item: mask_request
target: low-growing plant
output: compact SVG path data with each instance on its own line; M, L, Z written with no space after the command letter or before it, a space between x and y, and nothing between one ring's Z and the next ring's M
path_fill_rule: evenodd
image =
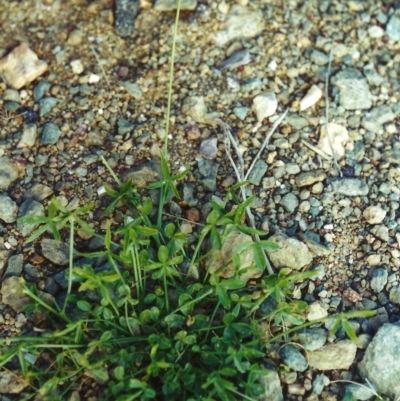
M305 322L307 303L289 298L295 283L313 275L313 271L290 274L287 269L281 269L279 273L261 278L257 284L247 287L240 274L241 253L251 248L258 268L265 268L264 250L277 249L277 245L267 240L242 243L233 253L232 260L237 272L231 277L224 279L208 272L203 244L207 239L211 248L220 249L227 235L234 229L249 234L256 232L242 223L246 208L252 201L252 197L228 211L225 203L211 202L212 209L194 244L174 223L161 221L158 213L154 213L151 198L141 198L131 182L123 183L118 181L116 189L104 186L112 201L103 214L105 218L122 206L126 212L124 224L114 228L109 219L104 236L96 235L103 239L104 249L98 252L81 254L87 262L79 266L74 265L73 235L70 239L70 267L67 271L68 284L63 299L54 299L52 305L44 301L37 289L22 282L23 292L33 299L25 312L47 314L46 323L51 326L40 334L0 340L0 344L12 343L11 347L4 347L0 357L0 366L17 363L32 387L27 393L27 399L37 393L45 400L63 400L72 389L81 388L87 380L97 383L96 399L124 401L161 399L176 400L256 400L265 390L259 381L260 376L269 374L263 363L267 355L265 345L295 330L316 322ZM71 212L54 199L49 203L48 216L23 218L24 223L42 224L28 240L33 240L49 228L55 238L61 239L60 230L69 229L73 234L75 225L88 234L94 234L93 229L78 216L90 210L90 206ZM293 327L266 340L259 322L266 319L276 326L284 323ZM162 180L149 188L172 188L177 178L172 179L169 168L165 162ZM277 306L266 317L258 314L259 307L267 299L273 300ZM339 314L334 331L342 324L351 338L355 338L350 325L346 325L348 314ZM96 258L106 258L107 263L100 268L93 267ZM358 311L353 317L361 316Z

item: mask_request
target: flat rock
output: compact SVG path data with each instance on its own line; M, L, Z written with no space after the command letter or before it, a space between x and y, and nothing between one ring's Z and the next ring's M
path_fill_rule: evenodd
M44 124L42 133L41 138L41 144L43 145L52 144L56 144L62 133L58 126L54 123L50 122Z
M127 37L131 35L134 27L134 22L139 10L140 4L139 0L115 0L115 8L116 12L115 19L115 26L117 35L123 37Z
M43 205L38 202L32 199L26 199L21 205L19 209L18 218L30 216L44 216L45 214ZM31 234L38 226L38 224L32 224L17 222L17 229L19 233L23 238Z
M289 192L281 199L280 204L284 207L287 212L292 213L293 213L296 208L297 208L299 204L299 200L298 199L293 193Z
M263 394L258 395L258 401L284 401L281 383L277 372L275 368L270 369L266 368L270 371L264 375L260 375L258 379L263 386L264 390Z
M298 187L301 187L311 185L317 182L321 182L325 180L327 177L326 173L322 170L320 169L317 169L301 173L295 177L295 182Z
M2 286L0 291L2 298L2 303L11 307L14 311L18 313L23 311L26 306L32 302L31 298L27 295L22 293L22 287L18 277L13 276L3 279Z
M16 255L12 255L9 259L7 268L3 276L3 279L9 277L14 276L18 277L21 273L23 268L23 256L22 254L18 254Z
M0 394L18 394L22 392L30 383L23 378L22 372L18 371L1 370L0 375Z
M41 117L49 113L54 107L58 102L58 99L54 97L44 97L46 98L42 98L39 102L40 114Z
M380 395L386 395L393 398L397 397L400 392L400 381L394 378L400 377L400 325L387 323L380 328L366 350L363 359L358 366L359 373L364 380L366 379L374 385Z
M177 1L175 0L156 0L154 4L154 9L160 11L171 11L176 10L177 6ZM197 4L197 0L181 0L180 10L193 10L196 8Z
M386 211L379 206L368 206L363 212L363 216L369 224L378 224L382 222L386 215Z
M160 164L153 161L151 161L125 171L121 175L122 181L125 182L131 179L134 185L138 188L144 188L148 185L160 179L161 175L161 169Z
M207 138L201 142L199 151L202 157L205 159L211 160L216 158L218 152L218 148L217 145L218 141L217 138Z
M276 112L278 105L277 97L274 92L268 91L270 92L264 92L254 97L253 102L253 108L256 113L258 122L260 122L264 119L271 116Z
M52 239L42 239L41 245L43 256L52 262L58 265L64 266L68 265L69 259L69 248L67 244L62 242L57 241Z
M52 188L48 186L43 184L38 183L36 184L35 184L25 192L24 197L24 198L29 199L33 199L37 201L40 201L48 197L53 194L53 190Z
M18 212L18 207L16 203L9 197L4 195L0 195L0 220L2 220L6 223L12 223L16 220Z
M5 190L9 188L11 184L25 172L25 166L17 161L16 159L13 159L7 156L2 156L0 159L0 190Z
M215 113L208 113L208 110L205 104L204 97L200 96L188 96L184 101L182 108L182 113L191 117L195 122L199 123L210 124L218 115Z
M322 90L316 85L312 85L311 87L306 94L300 101L300 111L303 111L313 106L321 99L322 95Z
M308 248L311 252L312 253L317 256L328 256L332 251L333 250L329 249L320 243L313 239L301 233L299 233L298 237L306 244Z
M308 362L310 367L319 370L333 370L342 369L347 370L353 363L355 359L357 348L356 344L349 340L344 340L336 343L325 345L317 350L308 352Z
M389 229L384 225L376 225L371 229L371 233L375 236L379 238L384 241L388 242L389 240Z
M308 248L305 244L301 242L294 238L289 238L282 235L273 235L269 240L276 243L280 246L280 249L273 251L267 251L269 259L277 269L283 267L287 267L294 270L299 270L303 267L311 263L313 257Z
M0 60L0 75L2 75L7 84L15 89L19 89L33 81L44 73L48 67L47 63L38 59L37 55L30 49L26 43L21 43L18 47L14 48L9 54Z
M300 344L308 351L314 351L322 347L326 343L327 337L327 333L325 329L321 328L307 328L299 331L295 334L295 338L299 340Z
M17 148L30 148L34 146L37 136L37 128L36 124L25 124L24 126L22 135L20 140L18 144L17 143Z
M222 47L229 42L238 39L252 38L258 35L264 28L264 17L261 10L252 10L251 8L236 4L231 7L223 30L211 34L211 38L217 45Z
M231 260L233 254L237 246L246 242L252 241L251 237L236 230L233 230L223 241L221 250L212 249L207 260L208 272L211 274L217 273L220 277L227 278L232 277L236 271ZM253 252L251 248L240 253L241 262L241 266L239 270L239 275L241 270L248 270L239 276L241 279L246 282L251 279L260 277L263 271L255 267L255 262Z
M386 27L386 33L391 41L399 41L400 39L400 18L397 14L393 14L390 18L388 23Z
M304 372L308 366L306 358L294 346L290 345L285 345L279 350L279 355L283 363L291 369L295 370L293 371Z
M327 309L323 308L320 302L314 302L309 305L306 316L307 320L310 321L317 320L326 317L328 314Z
M339 89L339 101L341 106L348 110L370 109L372 105L372 97L367 83L361 72L353 68L348 68L335 75L331 80L334 85Z
M337 159L341 159L345 154L346 149L353 149L353 141L349 135L347 128L342 125L331 122L331 123L326 124L321 127L320 138L318 144L318 148L330 157L334 155Z
M380 293L383 289L387 283L388 279L388 273L386 269L384 268L377 268L373 270L372 275L370 286L376 293Z
M268 168L268 165L262 160L257 160L250 174L249 175L249 181L254 185L260 185L261 181L263 178Z
M331 182L332 188L337 193L347 196L365 196L369 193L369 188L367 184L364 180L356 178L344 178L336 180Z

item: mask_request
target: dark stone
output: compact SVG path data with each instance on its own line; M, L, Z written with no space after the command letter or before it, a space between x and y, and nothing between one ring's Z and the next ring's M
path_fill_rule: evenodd
M132 33L134 22L139 10L139 0L116 0L115 4L116 6L116 13L115 26L117 35L124 37L130 36Z

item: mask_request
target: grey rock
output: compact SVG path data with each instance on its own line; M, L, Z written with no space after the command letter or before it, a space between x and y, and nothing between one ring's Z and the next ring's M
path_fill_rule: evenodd
M268 369L269 371L268 373L259 377L259 381L263 386L265 392L257 397L258 401L284 401L282 390L282 387L280 381L279 376L276 370L272 368L273 369Z
M140 4L139 0L116 0L115 5L116 12L115 23L116 32L118 36L125 37L130 36L133 30L134 22L139 10Z
M280 348L279 355L283 363L295 371L302 372L306 370L308 366L306 358L292 345L287 345Z
M236 4L231 7L225 23L225 29L211 34L211 38L215 41L218 46L222 47L229 42L239 38L243 39L256 37L264 29L264 16L261 10L243 6L238 4Z
M319 169L315 169L317 170L313 170L306 172L300 174L295 177L295 182L298 187L301 187L311 185L317 182L321 182L325 180L327 177L326 173L323 170Z
M14 255L9 258L8 262L8 266L3 276L3 279L13 276L20 276L23 266L23 255L21 254L17 254L19 255Z
M138 100L142 99L142 91L138 84L127 81L125 83L124 81L124 86L127 91L133 98Z
M241 90L245 92L258 91L261 89L262 85L262 81L257 77L256 77L247 81L241 85Z
M391 164L396 164L396 165L400 164L400 150L398 149L392 149L383 153L383 160Z
M380 293L383 289L387 283L388 279L388 273L386 269L382 268L377 268L372 272L372 276L370 285L373 290L377 293Z
M25 192L24 197L24 198L29 199L33 199L37 201L40 201L44 199L53 194L53 189L49 186L38 183L36 184L35 184Z
M319 396L322 392L327 383L329 383L329 380L325 375L321 374L317 374L313 382L313 393Z
M297 332L295 338L297 338L302 346L309 351L313 351L322 347L326 342L327 337L327 333L325 329L321 328L307 328Z
M294 211L297 207L299 205L299 201L296 196L292 193L289 192L289 193L284 196L281 201L280 204L290 213L294 212Z
M300 130L303 128L307 127L309 124L307 119L298 115L299 114L288 114L285 119L284 121L287 121L289 125L290 125L296 130Z
M176 10L177 6L177 1L175 0L156 0L154 5L154 9L160 11L169 11ZM196 8L197 4L197 0L181 0L181 10L193 10Z
M216 190L216 179L218 171L218 165L215 161L206 160L202 158L197 159L200 174L204 177L201 181L206 191L213 192Z
M234 110L233 111L237 118L238 118L243 121L246 117L249 110L249 108L247 107L236 107L232 109Z
M58 265L64 266L68 265L69 259L69 248L67 244L50 239L44 239L41 241L41 245L43 256L52 262Z
M333 84L338 88L340 105L348 110L369 109L372 105L372 97L367 83L363 75L357 70L353 68L347 68L339 73L331 79Z
M351 394L354 399L356 400L365 401L370 400L372 396L376 393L376 390L374 386L367 383L366 383L361 386L357 384L348 384L345 386L346 392L347 394Z
M234 52L227 58L222 61L218 66L217 68L220 72L226 69L228 70L232 70L237 68L243 65L249 64L250 62L250 55L249 51L246 47L245 49L241 49Z
M14 311L18 313L22 312L27 305L31 302L31 298L27 295L22 293L22 287L18 277L13 276L7 278L3 280L2 285L0 292L2 296L2 303L11 307Z
M337 193L347 196L364 196L368 194L369 188L365 181L361 179L355 178L345 178L341 179L335 180L331 182L332 188Z
M58 99L53 97L48 97L44 98L39 101L40 115L41 117L49 113L54 107L58 102Z
M275 251L267 251L270 260L276 268L285 267L296 270L300 270L301 268L310 264L313 258L307 246L303 243L294 238L288 238L283 235L273 235L269 240L278 244L281 247Z
M383 83L385 79L379 74L377 72L370 68L364 68L363 72L368 82L371 86L376 86L380 87Z
M131 179L134 185L138 188L144 188L151 183L159 180L161 176L161 167L159 162L150 161L138 166L124 171L121 175L122 181L125 182Z
M0 220L2 220L6 223L11 223L15 222L16 218L17 218L18 208L17 204L9 197L4 195L0 195Z
M299 166L295 163L289 163L285 164L285 169L287 173L287 174L292 175L298 174L301 171Z
M389 229L384 225L375 225L370 231L373 235L387 242L389 241Z
M49 82L45 81L40 81L35 87L33 92L34 98L35 101L37 102L41 100L47 91L48 92L50 89L51 85Z
M396 324L384 324L379 330L367 348L364 355L363 360L359 363L358 368L360 374L363 379L367 380L375 386L379 394L395 398L400 394L400 381L396 378L400 377L400 325Z
M2 156L0 159L0 190L5 190L9 188L12 183L18 178L21 173L22 169L14 160L6 156Z
M45 216L44 208L41 204L32 199L28 199L22 203L19 210L18 218L32 216ZM17 229L19 233L23 238L31 234L38 226L38 224L32 224L24 223L17 221Z
M58 294L60 290L60 287L55 280L54 277L47 277L45 281L45 288L46 292L54 296Z
M386 27L386 33L391 41L398 41L400 38L400 17L395 14L393 14L390 18L390 19Z
M183 201L190 207L196 206L198 203L198 199L193 197L194 186L191 184L185 183L184 182L182 191Z
M217 145L218 141L217 138L207 138L201 142L199 152L204 159L211 160L216 158L218 152L218 148Z
M381 105L373 108L367 117L363 118L362 123L362 127L369 131L376 133L383 129L383 124L390 122L394 120L396 116L390 107L386 105Z
M52 144L56 144L62 133L58 126L54 123L50 122L44 124L42 133L41 138L41 144L43 145Z
M372 317L363 321L362 324L362 328L364 332L375 332L384 325L384 324L389 322L389 319L388 314L385 308L383 307L382 307L375 310L375 315Z
M306 244L308 248L314 255L319 256L328 256L332 251L332 249L329 249L323 245L321 243L310 237L301 233L298 234L299 238Z
M390 301L397 305L400 305L400 286L396 286L392 288L391 289L389 293L389 297Z
M25 124L23 130L21 138L17 146L19 148L23 148L27 147L30 148L34 146L37 136L37 128L36 124Z
M41 277L41 273L39 271L37 267L31 264L27 263L24 267L23 269L25 274L25 278L28 280L36 279L37 278Z
M121 117L119 117L117 122L118 128L118 133L119 135L123 135L132 131L135 127L135 125L131 122Z
M57 284L59 284L62 289L67 289L68 287L68 269L61 271L54 276L54 279Z
M22 102L21 101L20 95L18 91L13 89L6 89L4 92L3 99L4 101L8 101L18 103Z
M30 383L26 380L25 380L21 372L17 371L4 370L0 372L0 394L20 394ZM2 398L5 401L10 399L7 397L2 397Z
M310 55L310 60L314 63L318 65L322 66L328 63L329 61L329 56L322 52L318 50L313 50Z
M310 367L320 370L329 370L342 369L347 370L353 363L355 359L357 348L356 344L349 340L344 340L336 343L325 345L317 350L308 352L308 361Z
M249 179L252 184L256 185L260 185L261 181L263 178L268 168L268 165L262 160L257 160L250 174L249 175Z

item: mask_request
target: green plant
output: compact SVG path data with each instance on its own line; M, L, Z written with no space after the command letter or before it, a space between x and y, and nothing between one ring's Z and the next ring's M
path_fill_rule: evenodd
M127 214L123 226L113 228L108 223L104 237L104 251L86 254L86 258L107 257L108 263L105 269L97 270L89 263L70 269L66 299L61 306L55 299L52 306L42 300L34 287L29 288L23 283L23 292L33 299L26 312L46 311L52 328L39 336L23 336L11 339L14 345L0 354L0 365L4 366L17 357L23 374L46 400L63 400L71 389L83 384L88 377L98 384L98 399L133 400L167 399L172 400L255 400L264 391L257 378L267 373L262 363L266 355L265 344L259 323L266 319L277 325L285 322L296 326L268 340L273 341L290 332L306 326L304 315L306 303L289 299L294 283L316 273L310 272L290 274L283 268L278 274L265 276L253 289L247 289L238 272L231 278L225 279L207 272L204 254L200 252L202 242L208 238L212 248L220 249L227 236L234 228L251 235L254 231L241 223L250 198L228 212L223 204L212 203L213 209L199 234L197 244L191 252L186 234L182 233L175 224L153 224L150 216L154 206L149 198L141 198L130 181L117 189L105 188L112 200L103 215L109 215L123 202ZM78 223L81 230L93 235L93 230L77 216L91 207L69 212L54 199L50 202L48 216L39 218L31 217L23 221L43 224L29 240L50 228L55 238L60 238L60 227L66 227L73 232L74 222ZM238 247L232 257L234 266L240 268L240 254L252 247L256 264L263 265L263 249L276 249L276 245L263 239L259 244L251 241ZM256 312L266 298L274 299L278 307L267 316L257 319ZM169 171L164 170L163 185L170 185ZM189 273L195 268L199 270L200 279L194 280ZM348 315L340 314L338 324L345 322ZM3 345L11 340L0 340ZM112 241L116 235L121 241Z

